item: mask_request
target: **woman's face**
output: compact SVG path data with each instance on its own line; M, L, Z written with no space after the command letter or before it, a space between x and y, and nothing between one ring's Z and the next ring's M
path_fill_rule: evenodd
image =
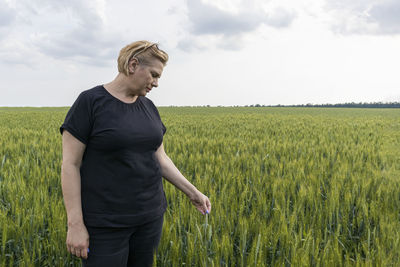
M163 69L164 65L157 59L150 60L150 64L141 64L133 65L133 71L132 78L134 83L133 87L138 95L142 95L144 96L151 91L153 87L158 87L158 80L161 76Z

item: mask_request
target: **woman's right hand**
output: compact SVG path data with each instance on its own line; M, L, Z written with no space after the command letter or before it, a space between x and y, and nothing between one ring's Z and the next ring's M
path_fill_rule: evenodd
M67 237L66 241L67 249L71 254L82 258L87 259L88 254L89 240L89 235L87 229L83 223L82 223L74 225L70 225L68 226Z

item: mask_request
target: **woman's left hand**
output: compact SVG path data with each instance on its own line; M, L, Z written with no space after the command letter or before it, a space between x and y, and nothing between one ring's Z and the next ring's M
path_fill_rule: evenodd
M203 215L206 214L210 213L211 209L211 203L207 196L206 196L199 191L197 189L197 191L194 195L190 197L190 199L192 203Z

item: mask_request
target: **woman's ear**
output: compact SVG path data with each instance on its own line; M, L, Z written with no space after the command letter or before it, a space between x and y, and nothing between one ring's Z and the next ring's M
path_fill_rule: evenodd
M132 74L133 74L138 65L138 60L136 58L132 58L129 63L129 73Z

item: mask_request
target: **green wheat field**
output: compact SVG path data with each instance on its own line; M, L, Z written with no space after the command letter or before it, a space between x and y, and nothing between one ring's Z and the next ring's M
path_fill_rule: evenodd
M159 111L168 131L163 139L166 152L189 181L209 197L213 205L211 214L204 216L194 208L184 194L164 180L164 184L169 207L165 215L162 238L155 259L156 266L400 266L400 109L259 108L231 107L160 107ZM62 197L60 178L62 151L59 128L69 108L0 108L0 266L80 266L80 261L67 253L65 242L66 234L66 215Z

